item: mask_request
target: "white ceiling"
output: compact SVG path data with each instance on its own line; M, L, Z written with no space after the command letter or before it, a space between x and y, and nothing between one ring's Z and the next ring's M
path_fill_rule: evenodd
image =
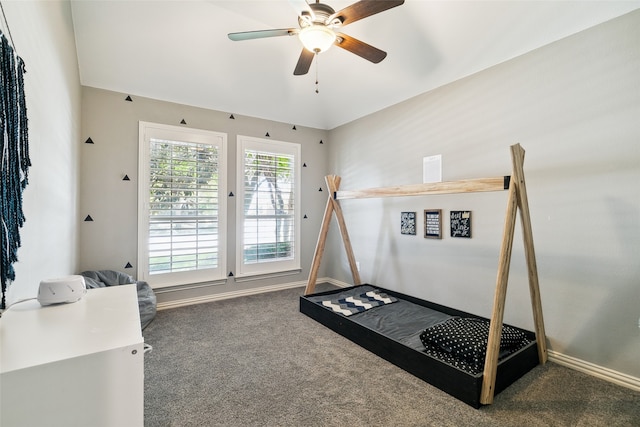
M330 129L507 60L638 8L640 1L453 1L406 0L405 4L345 26L343 32L387 52L387 58L379 64L374 64L335 46L319 56L306 76L294 76L293 71L302 49L298 37L280 37L234 42L228 39L227 33L265 29L298 27L296 11L287 0L181 1L111 1L79 0L71 2L81 81L83 85L232 113L322 129ZM323 0L337 11L351 4L354 0ZM315 92L316 70L319 78L319 93Z

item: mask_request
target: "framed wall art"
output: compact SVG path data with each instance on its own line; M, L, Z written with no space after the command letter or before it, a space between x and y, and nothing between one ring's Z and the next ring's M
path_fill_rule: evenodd
M416 235L416 212L401 212L401 234L410 235Z
M425 209L424 212L424 218L425 230L424 237L434 239L442 239L442 211L439 209Z
M451 237L471 238L471 211L450 211L450 223Z

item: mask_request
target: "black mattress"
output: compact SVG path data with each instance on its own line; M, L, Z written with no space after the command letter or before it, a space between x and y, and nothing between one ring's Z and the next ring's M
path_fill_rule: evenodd
M300 311L379 356L476 408L480 407L480 396L483 378L484 350L479 361L448 347L434 344L430 338L447 325L471 322L473 327L488 325L488 319L393 291L369 285L362 285L300 297ZM501 351L497 371L495 394L500 392L538 364L537 344L533 333L504 324L502 344L507 334L514 341Z

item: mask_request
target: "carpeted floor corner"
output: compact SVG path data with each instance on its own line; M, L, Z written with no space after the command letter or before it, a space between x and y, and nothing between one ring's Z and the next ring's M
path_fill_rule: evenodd
M153 351L145 355L145 426L457 426L640 426L640 392L629 390L552 363L537 367L497 396L493 405L476 410L356 345L299 312L299 298L304 288L292 289L161 311L144 331L145 342L153 346Z

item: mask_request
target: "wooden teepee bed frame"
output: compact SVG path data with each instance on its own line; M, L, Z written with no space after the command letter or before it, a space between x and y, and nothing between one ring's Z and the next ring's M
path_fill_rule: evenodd
M332 175L325 177L329 193L323 220L304 296L300 300L300 310L341 334L397 365L476 407L493 403L494 395L522 376L536 365L546 363L547 357L546 340L539 288L537 269L523 166L525 152L519 144L511 145L512 176L402 186L348 191L339 191L341 177ZM416 359L421 366L412 366L407 360L414 358L411 354L395 356L389 348L404 352L401 346L391 346L385 337L378 344L370 345L361 337L372 332L351 324L349 319L337 314L308 299L314 292L318 272L324 251L331 218L335 214L344 245L353 278L354 285L359 286L361 282L339 200L361 198L389 197L502 191L508 190L508 200L500 253L492 314L490 320L486 357L482 375L466 385L464 377L461 384L447 384L447 380L460 383L455 377L456 372L445 367L443 373L425 371L431 362L424 366L424 361ZM505 368L500 368L498 360L510 263L516 219L518 210L520 215L535 329L535 336L530 332L533 344L521 361L513 357ZM462 312L391 291L384 290L390 294L405 298L425 306L436 306L455 315ZM464 388L477 389L469 391Z

